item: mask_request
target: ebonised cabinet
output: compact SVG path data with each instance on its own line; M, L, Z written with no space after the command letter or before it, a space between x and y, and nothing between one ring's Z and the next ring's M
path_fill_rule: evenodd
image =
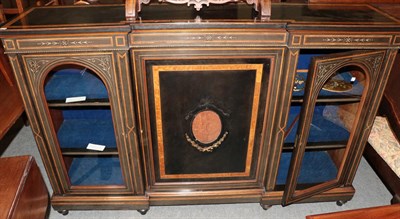
M400 44L400 22L369 5L273 4L270 20L257 19L257 12L245 4L212 5L206 10L198 12L189 8L168 4L151 4L142 6L138 19L128 22L124 21L124 6L62 6L33 9L4 26L1 32L5 50L11 61L38 146L53 188L52 207L63 213L76 209L135 209L145 214L151 205L257 202L265 209L274 204L288 205L295 202L336 201L341 204L351 199L355 191L351 185L394 59Z

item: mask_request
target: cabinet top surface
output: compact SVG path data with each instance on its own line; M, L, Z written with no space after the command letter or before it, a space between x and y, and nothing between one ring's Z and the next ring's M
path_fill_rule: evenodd
M240 25L251 28L281 28L318 27L317 29L342 26L343 27L350 26L355 27L359 26L376 28L400 26L400 21L368 5L362 4L347 5L341 4L330 5L318 4L282 4L273 4L272 9L271 18L267 21L262 21L257 18L257 13L251 5L241 4L212 5L199 11L185 5L159 4L143 5L142 10L139 14L139 18L135 22L127 23L125 20L125 12L124 5L71 6L59 6L38 8L34 8L3 26L2 30L58 29L67 27L78 28L92 28L105 26L122 27L122 26L136 28L154 28L154 24L160 24L164 28L204 28L208 26L224 27L228 28L236 25Z

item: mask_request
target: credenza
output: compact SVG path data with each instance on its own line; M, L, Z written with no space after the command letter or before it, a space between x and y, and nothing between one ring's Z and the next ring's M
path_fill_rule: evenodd
M51 203L53 208L64 214L76 209L133 209L145 214L152 205L209 204L251 202L260 204L264 209L277 204L287 205L298 202L336 201L340 205L350 200L355 192L352 183L395 57L400 46L400 21L367 4L301 4L275 3L263 16L247 3L221 4L210 4L201 9L168 2L140 4L140 12L128 17L126 12L131 0L125 5L55 6L33 8L2 27L0 35L14 71L33 133L53 189Z

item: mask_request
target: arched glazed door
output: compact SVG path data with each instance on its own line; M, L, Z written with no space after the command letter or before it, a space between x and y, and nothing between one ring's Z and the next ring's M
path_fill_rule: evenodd
M368 131L368 127L363 127L363 122L369 115L367 104L371 104L375 95L373 91L379 75L385 55L385 51L364 51L362 52L349 52L313 58L304 84L298 82L303 80L303 75L297 74L296 78L297 82L294 88L286 133L285 145L293 144L292 149L282 152L281 160L290 160L289 171L287 172L286 183L283 200L283 205L287 205L310 197L339 186L343 185L349 164L356 148L361 146L360 141ZM285 165L281 163L281 168ZM283 176L278 176L278 180Z
M32 102L27 102L33 132L47 170L55 195L64 194L91 194L95 195L108 194L131 194L143 192L143 188L138 166L137 151L137 146L134 111L130 108L131 104L129 96L123 95L129 84L126 66L128 61L125 53L103 52L105 53L81 54L76 53L64 54L28 54L22 56L27 78L29 91L36 99Z

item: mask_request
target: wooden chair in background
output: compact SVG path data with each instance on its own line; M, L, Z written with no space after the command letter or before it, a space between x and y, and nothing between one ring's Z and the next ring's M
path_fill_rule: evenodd
M3 45L0 42L0 140L4 140L5 136L9 131L21 117L21 116L24 111L23 103L20 94L16 85L14 77L12 71L11 66L8 59L4 54ZM17 15L24 12L29 8L35 5L48 4L58 4L58 0L53 0L46 2L42 0L37 1L37 0L32 1L20 0L2 0L0 7L0 23L5 23L7 19ZM2 152L9 142L8 137L6 141L0 141L0 152Z
M4 53L3 47L1 45L0 52L0 72L1 70L0 77L0 139L2 139L8 131L16 122L21 116L24 111L23 103L16 85L15 86L15 81L12 72L11 67ZM1 148L6 145L0 145Z
M3 12L5 15L10 14L20 14L25 11L29 8L35 6L41 6L56 5L60 4L58 0L2 0L3 8Z

